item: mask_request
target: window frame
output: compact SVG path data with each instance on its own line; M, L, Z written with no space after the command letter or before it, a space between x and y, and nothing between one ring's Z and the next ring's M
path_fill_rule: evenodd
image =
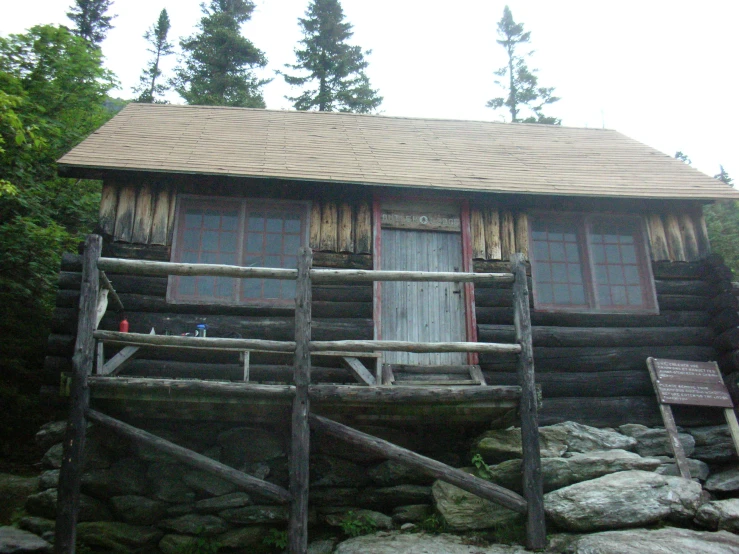
M529 214L529 226L528 241L530 256L533 300L534 310L538 312L553 313L622 314L658 315L659 311L646 224L643 216L608 212L560 212L535 211ZM537 291L537 284L535 278L535 269L533 228L537 219L553 222L565 222L574 224L576 228L577 245L580 256L583 284L587 305L547 304L540 302ZM632 225L636 255L636 264L639 269L639 281L643 291L644 304L637 306L611 306L601 307L597 292L597 283L595 279L595 261L593 253L593 240L592 225L599 220Z
M265 203L277 209L293 208L301 216L300 247L308 247L310 228L310 212L311 202L302 200L286 200L267 198L210 196L190 194L177 195L170 258L172 263L186 263L181 261L182 234L184 230L184 209L193 206L203 207L216 206L220 209L237 209L239 214L237 230L237 257L239 264L243 268L247 211L252 207L264 208ZM265 307L294 307L295 298L265 298L257 300L242 300L243 290L240 283L241 279L235 278L231 297L184 297L177 292L180 276L169 275L168 279L166 301L170 304L193 305L213 305L236 306L260 308ZM300 254L296 252L296 257Z

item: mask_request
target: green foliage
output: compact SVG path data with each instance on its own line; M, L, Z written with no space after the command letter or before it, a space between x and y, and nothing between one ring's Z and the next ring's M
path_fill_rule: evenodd
M516 544L525 544L526 536L526 531L523 517L513 522L505 524L496 524L488 534L486 538L490 543L499 544L505 544L509 545Z
M376 525L366 517L362 516L357 516L353 511L349 511L345 515L341 522L342 531L347 535L351 537L356 537L367 534L374 533L377 529Z
M54 304L56 276L62 251L75 251L80 238L95 224L100 184L93 181L76 181L57 177L55 160L109 118L112 113L104 106L107 91L114 85L113 75L101 66L101 53L63 27L37 26L20 35L0 36L0 332L3 337L3 354L0 360L1 393L4 409L2 436L11 441L14 433L34 425L32 406L38 393L45 345Z
M735 276L739 274L739 201L722 201L704 207L704 214L712 251L721 255L726 265L731 269ZM731 179L726 172L721 171L731 184Z
M507 95L494 98L487 102L487 107L495 109L507 107L511 115L511 122L555 124L560 124L561 120L543 114L542 110L547 105L556 102L560 99L553 95L554 87L540 87L538 83L537 70L528 68L527 60L533 55L533 51L522 54L517 53L518 48L530 42L530 32L525 32L523 24L514 22L510 8L505 6L503 16L497 26L498 38L496 42L505 48L508 59L508 64L495 71L495 75L501 78L495 81L496 85L507 90ZM520 117L521 108L527 108L531 115L525 118Z
M271 527L266 535L263 540L263 544L281 551L288 547L288 535L286 530L279 530Z
M257 79L252 69L265 67L267 61L263 53L241 34L240 26L250 19L254 8L252 0L211 0L209 7L200 5L204 14L197 26L199 33L186 38L182 38L180 42L184 57L176 69L172 83L176 91L189 104L234 106L264 108L265 104L260 88L269 81Z
M475 467L478 471L478 476L484 479L491 479L492 475L491 467L487 464L479 453L477 453L472 457L471 462Z
M73 31L75 35L79 36L93 46L98 46L105 38L108 31L113 28L110 22L116 16L111 16L105 15L112 3L112 0L75 0L74 4L67 13L68 18L75 24Z
M142 73L139 86L133 91L140 94L136 102L147 103L165 103L161 100L156 99L163 94L171 87L156 80L163 75L160 66L161 58L170 55L174 52L172 43L168 41L168 34L171 26L166 8L162 10L156 23L144 34L144 38L151 46L146 50L152 54L152 59Z
M675 158L689 165L693 164L692 163L691 159L684 153L681 151L677 151L675 155Z
M369 64L363 56L371 54L369 50L363 52L359 46L352 46L345 42L353 36L352 25L344 21L344 15L339 0L313 0L306 11L306 18L299 18L299 24L303 32L302 49L295 49L297 64L285 64L288 68L308 72L306 76L291 76L283 73L283 77L288 84L295 86L311 86L298 96L285 98L294 102L294 107L299 110L337 111L361 113L369 113L377 109L383 100L376 89L372 89L368 78L364 71Z
M217 554L220 549L220 544L215 539L201 536L197 536L190 542L177 549L177 554Z
M438 534L442 533L446 531L446 524L441 517L437 514L432 514L417 525L416 530L432 534Z

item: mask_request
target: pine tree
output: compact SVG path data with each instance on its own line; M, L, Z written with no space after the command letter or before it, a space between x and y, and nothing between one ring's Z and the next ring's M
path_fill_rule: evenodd
M264 108L265 104L260 87L270 81L257 79L252 69L265 67L267 60L263 53L241 34L241 25L250 19L254 8L252 0L211 0L209 6L201 5L203 16L197 26L199 33L179 40L184 57L175 71L176 75L172 82L175 89L186 102L190 104L234 106Z
M85 40L92 46L99 47L100 43L104 40L108 31L113 28L110 22L115 16L104 15L112 4L112 0L75 0L75 4L70 9L66 15L75 25L72 32Z
M714 176L714 178L730 186L734 186L733 180L726 171L722 165L720 165L720 172Z
M311 85L299 96L286 98L294 103L294 107L299 110L337 111L361 113L368 113L377 109L383 100L376 89L371 88L369 79L364 71L368 66L365 56L371 54L370 50L364 51L358 46L348 45L347 41L353 36L352 25L344 21L344 15L339 0L313 0L306 11L305 17L298 20L304 36L300 43L304 47L295 49L297 64L286 64L287 68L309 72L307 76L293 76L282 73L287 84L295 86Z
M145 103L164 103L164 101L156 99L163 94L170 88L165 84L157 83L157 79L162 75L160 64L161 57L173 54L173 44L167 40L170 27L170 22L167 11L163 8L156 23L143 36L151 46L148 50L153 56L152 60L143 71L140 80L140 85L134 89L134 92L139 93L138 102Z
M522 54L517 53L518 48L530 42L530 32L525 32L523 24L514 22L510 9L506 5L503 15L497 26L498 38L496 42L505 48L509 63L495 71L495 75L502 78L507 78L507 82L500 80L494 81L497 85L507 90L507 96L494 98L487 102L487 107L498 109L505 106L509 109L511 116L511 122L560 124L562 120L542 114L542 110L547 105L555 102L560 99L553 95L554 87L538 87L537 69L530 70L527 64L527 59L533 55L533 51ZM533 114L525 118L521 118L520 114L521 108L526 108Z

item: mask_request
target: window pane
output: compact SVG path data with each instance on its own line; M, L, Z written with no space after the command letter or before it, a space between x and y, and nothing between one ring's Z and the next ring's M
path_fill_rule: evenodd
M218 251L218 243L219 233L215 231L203 231L202 236L201 249L209 251Z
M626 287L622 286L611 286L611 292L612 304L617 306L627 305Z
M280 286L281 284L279 280L264 280L263 294L264 298L280 298Z
M623 270L621 266L608 266L608 275L609 277L608 282L611 284L624 284L624 279Z
M569 278L569 282L576 284L582 283L582 273L580 265L568 265Z
M285 280L287 281L282 281L282 294L283 298L294 298L296 294L296 281L289 281Z
M572 303L576 305L585 305L586 303L584 287L583 286L571 285L570 290L571 291Z
M636 284L640 282L638 268L635 266L624 266L625 280L627 284Z
M254 256L250 256L245 258L244 263L244 267L262 267L263 265L261 256L258 257Z
M202 214L200 210L192 209L187 210L185 217L185 228L195 228L199 229L202 225Z
M629 305L642 305L643 301L642 291L640 286L627 286L628 301Z
M221 252L236 252L237 246L237 237L236 233L223 232L220 236L220 248Z
M239 215L238 211L227 211L222 214L221 221L221 229L224 231L235 231L238 229L238 225Z
M621 263L621 260L619 251L619 247L616 245L612 245L608 244L605 248L606 248L606 259L607 263L612 264L616 264Z
M202 252L200 256L200 263L207 264L216 264L220 261L219 256L217 252Z
M554 299L552 285L547 283L537 286L537 296L540 303L547 304L552 304Z
M266 228L267 232L275 232L279 233L283 232L283 214L271 213L267 215L267 223Z
M195 277L179 277L178 290L180 294L185 295L191 296L195 294Z
M286 214L285 225L284 229L286 233L300 233L301 227L301 221L299 216L295 214Z
M241 279L242 285L242 296L245 298L261 298L261 291L262 279Z
M231 297L233 294L234 279L222 278L218 278L217 283L216 295L219 297Z
M277 268L281 267L281 258L278 256L264 256L264 267L273 268Z
M597 264L605 263L605 251L603 246L595 243L592 247L592 253L594 262Z
M297 268L297 257L293 256L284 256L283 259L282 267L285 268L291 268L293 269Z
M534 259L537 261L544 261L549 260L549 250L548 243L544 242L538 242L537 240L534 244Z
M264 218L262 214L258 212L250 212L248 219L248 223L247 230L260 232L264 230Z
M247 235L246 246L246 251L250 253L262 253L263 249L264 235L260 233L251 233Z
M612 305L610 291L610 287L606 285L598 285L597 288L599 301L601 305L609 306Z
M554 296L554 304L571 304L570 299L569 286L565 284L553 284Z
M214 292L215 278L213 277L198 277L197 282L198 296L213 296Z
M568 281L567 270L566 264L556 263L551 265L552 271L552 281L562 283L562 282L566 283Z
M300 235L284 235L283 252L285 254L290 254L294 255L298 252L300 245Z
M187 229L183 234L183 250L199 250L200 230L191 230Z
M565 255L564 244L560 242L552 242L549 244L550 256L551 261L565 261Z
M198 251L187 251L182 253L181 261L184 263L198 263L199 259Z
M282 235L276 234L266 234L265 253L270 254L282 254Z
M209 210L204 213L203 222L203 227L207 229L220 229L220 212Z
M634 245L621 245L621 252L623 263L634 264L636 263L636 251Z

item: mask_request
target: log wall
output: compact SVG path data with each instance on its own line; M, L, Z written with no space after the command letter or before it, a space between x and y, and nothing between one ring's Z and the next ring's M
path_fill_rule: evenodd
M99 216L99 230L105 237L117 242L141 245L171 246L174 227L177 186L167 183L122 184L107 180L103 185ZM372 220L370 202L362 200L328 200L312 198L310 229L310 247L315 251L365 255L371 254L372 236ZM182 187L182 192L193 194L207 194L190 187ZM222 196L222 187L207 187L214 196Z
M733 321L717 321L716 314L723 313L721 302L714 302L725 286L716 281L714 267L707 262L652 262L660 312L656 315L532 312L534 359L537 384L542 386L543 404L540 416L543 425L569 420L603 426L614 426L630 422L660 425L661 419L645 363L648 356L701 361L715 360L717 355L714 343L716 335ZM479 341L509 342L514 337L511 286L476 286L475 294ZM516 383L516 358L512 356L482 354L479 361L489 385L512 385ZM719 415L719 410L676 410L680 422L685 425L704 424ZM475 271L502 271L508 265L501 262L475 262Z
M522 252L528 258L529 223L527 213L492 207L471 208L470 217L471 235L473 258L477 260L507 260L512 252ZM710 249L705 222L702 213L652 213L645 216L653 261L696 261L706 258L710 253Z

